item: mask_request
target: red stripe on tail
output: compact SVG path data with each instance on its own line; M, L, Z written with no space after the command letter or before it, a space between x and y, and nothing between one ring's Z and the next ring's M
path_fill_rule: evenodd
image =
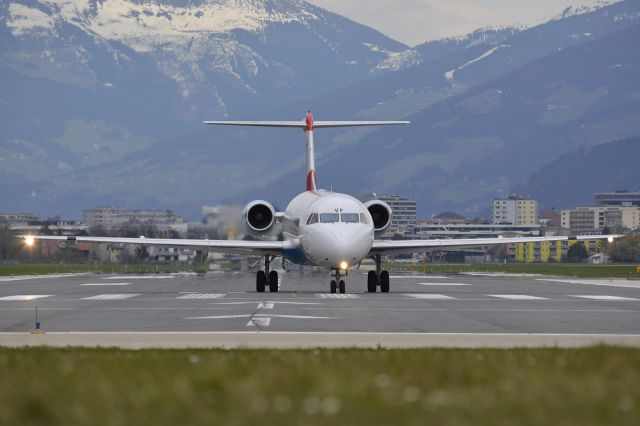
M311 112L312 111L308 111L306 117L306 131L313 131L313 116Z
M317 186L316 177L314 170L310 170L307 175L307 191L312 191L316 190Z

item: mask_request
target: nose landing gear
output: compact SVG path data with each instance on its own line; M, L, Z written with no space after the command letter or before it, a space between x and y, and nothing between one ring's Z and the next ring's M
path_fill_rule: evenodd
M278 274L277 271L269 271L270 263L275 257L273 256L265 256L265 271L258 271L256 274L256 291L260 293L265 291L266 287L268 286L270 292L278 292L279 286Z
M330 286L330 292L333 293L337 293L338 291L341 293L345 293L346 291L346 286L345 281L340 279L340 272L339 270L335 270L335 279L331 281Z
M376 255L374 259L376 263L376 271L369 271L367 279L367 288L368 292L375 292L377 287L380 286L380 291L384 293L388 293L390 289L390 277L388 271L381 270L381 255Z

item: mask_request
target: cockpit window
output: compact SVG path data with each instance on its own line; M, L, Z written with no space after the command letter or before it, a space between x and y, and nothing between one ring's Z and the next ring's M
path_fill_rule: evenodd
M335 213L324 213L326 214L321 214L319 215L321 224L322 223L330 223L339 222L339 214Z
M342 222L351 223L358 223L359 221L359 215L356 213L342 213L341 216L341 220Z
M368 223L367 218L365 213L360 213L360 222L365 223L365 224Z
M309 217L307 221L307 225L318 223L318 214L316 213L312 213Z

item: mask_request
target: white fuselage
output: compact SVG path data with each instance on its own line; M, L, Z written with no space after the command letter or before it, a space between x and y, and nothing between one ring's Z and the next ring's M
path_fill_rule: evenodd
M357 199L345 194L316 190L302 193L295 197L287 206L282 223L284 239L291 248L285 251L283 258L294 263L303 263L339 269L357 264L368 255L374 240L374 230L372 218L366 207Z

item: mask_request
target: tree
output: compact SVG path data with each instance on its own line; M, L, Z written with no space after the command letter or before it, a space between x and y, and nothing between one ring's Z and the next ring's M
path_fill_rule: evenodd
M568 249L566 257L566 261L570 263L580 263L589 257L588 253L583 243L579 242L572 245Z
M634 263L640 263L640 236L629 236L617 240L612 243L608 244L606 251L611 260L615 262Z

